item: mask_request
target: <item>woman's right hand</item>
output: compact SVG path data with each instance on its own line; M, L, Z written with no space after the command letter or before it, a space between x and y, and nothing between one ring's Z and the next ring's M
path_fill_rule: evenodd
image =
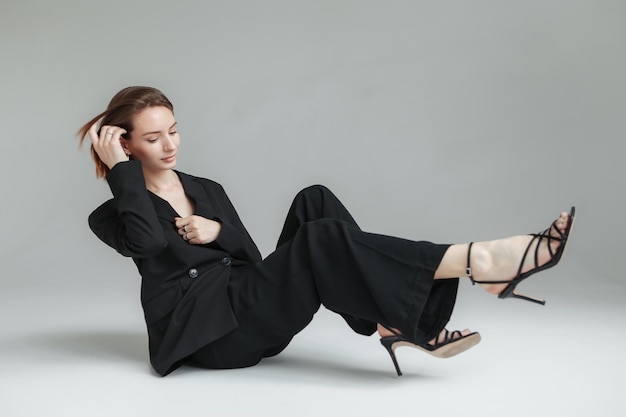
M91 126L88 133L93 145L94 149L104 164L111 170L117 163L130 160L128 156L124 150L121 143L122 140L121 135L127 133L125 129L115 126L105 125L100 127L100 133L98 136L98 121Z

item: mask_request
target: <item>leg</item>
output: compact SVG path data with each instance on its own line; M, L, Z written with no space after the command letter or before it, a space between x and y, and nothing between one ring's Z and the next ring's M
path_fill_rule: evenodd
M280 236L276 247L278 247L292 239L300 227L305 223L321 219L335 219L340 220L355 228L360 229L355 220L338 198L327 188L321 185L314 185L301 190L294 199L288 213Z
M279 268L305 269L311 273L322 303L329 309L340 314L363 319L373 324L373 332L378 322L390 327L399 328L409 339L426 342L438 335L448 321L455 302L457 281L434 282L433 275L448 245L436 245L429 242L416 242L393 237L363 232L344 221L333 219L323 219L302 224L292 240L284 244L274 254L288 250L287 263Z
M306 271L292 271L286 274L283 257L288 253L286 249L304 224L322 219L335 219L350 227L360 230L353 218L342 203L324 186L316 185L304 189L297 194L290 208L277 244L277 251L263 262L264 266L242 278L231 280L229 291L232 305L238 320L238 328L223 338L198 351L194 356L195 361L205 368L236 368L254 365L264 357L273 356L282 351L289 343L294 335L305 327L319 308L321 302L314 286L314 282ZM339 312L354 331L368 336L376 330L376 323L350 315L344 312ZM280 283L265 284L275 281L275 277L279 279Z
M490 293L499 294L509 286L512 281L519 279L533 270L540 270L552 265L551 262L561 255L563 247L567 240L573 221L573 210L571 214L563 212L550 228L541 234L525 235L490 241L473 243L470 250L470 244L453 245L448 249L435 273L435 280L456 277L472 276L479 280L484 289Z
M260 274L256 268L244 275L231 280L229 284L228 293L234 313L237 319L238 327L227 335L215 341L194 353L192 360L202 367L213 369L229 369L253 366L264 358L274 356L286 348L295 334L308 325L321 305L313 280L296 276L292 279L279 273L271 276ZM268 262L279 264L279 259L275 256ZM274 267L270 264L269 269ZM268 269L267 264L264 269Z
M347 225L356 229L360 229L353 217L337 197L327 188L321 185L314 185L301 190L294 199L287 215L285 221L281 234L278 240L277 247L279 247L293 239L300 227L306 223L322 219L334 219L342 221ZM344 313L339 313L353 330L359 334L370 335L376 330L376 324L367 320L349 315Z
M342 220L349 225L360 230L355 220L345 207L333 193L324 186L316 185L304 189L296 196L291 206L278 242L279 246L292 239L297 231L303 224L320 219L327 218ZM369 335L377 328L381 337L386 336L384 327L358 318L342 314L347 323L358 333ZM430 314L436 315L438 299L443 298L440 294L448 294L450 286L455 284L448 282L444 284L435 282L431 291L433 295L430 305L424 310L424 318L426 322ZM436 344L439 337L446 329L442 329L438 336L431 340L430 344ZM464 330L463 334L468 333L470 330Z
M240 276L233 277L229 285L229 298L239 325L234 331L197 352L192 358L206 368L233 368L253 365L263 358L279 353L298 332L308 324L321 304L345 317L358 318L373 325L373 332L378 322L398 329L413 343L426 343L438 335L448 321L454 306L458 280L434 281L434 274L449 246L408 240L363 232L346 221L334 219L322 219L302 224L289 240L282 243L277 250L261 262L254 265Z

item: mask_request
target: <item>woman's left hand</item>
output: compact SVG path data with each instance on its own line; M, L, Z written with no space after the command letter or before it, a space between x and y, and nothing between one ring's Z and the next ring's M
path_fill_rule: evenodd
M175 217L175 223L179 235L190 244L205 244L210 243L216 240L221 230L221 223L197 215L193 215L185 218Z

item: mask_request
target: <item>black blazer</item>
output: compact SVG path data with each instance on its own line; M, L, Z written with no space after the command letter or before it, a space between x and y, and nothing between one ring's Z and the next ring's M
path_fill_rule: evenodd
M95 210L89 217L90 228L101 240L124 256L132 257L142 277L141 299L148 331L150 360L157 373L164 376L180 366L183 360L197 350L234 329L238 325L228 297L227 286L230 278L244 272L248 266L261 260L261 255L245 228L221 185L212 181L177 172L187 195L195 204L195 214L222 223L221 233L214 242L204 245L190 245L179 236L173 219L178 215L168 202L147 190L140 163L136 161L117 163L106 177L114 197Z

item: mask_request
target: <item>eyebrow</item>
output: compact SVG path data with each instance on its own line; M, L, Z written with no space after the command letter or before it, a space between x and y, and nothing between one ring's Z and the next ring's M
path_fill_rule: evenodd
M145 136L149 135L156 134L160 133L160 131L151 131L143 134L142 137ZM177 125L177 121L170 126L168 130L170 130Z

